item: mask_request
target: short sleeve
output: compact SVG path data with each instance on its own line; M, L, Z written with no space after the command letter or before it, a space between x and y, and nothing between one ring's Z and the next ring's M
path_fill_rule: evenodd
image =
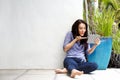
M71 31L67 33L64 40L63 47L64 48L67 44L71 42L73 37L72 32Z

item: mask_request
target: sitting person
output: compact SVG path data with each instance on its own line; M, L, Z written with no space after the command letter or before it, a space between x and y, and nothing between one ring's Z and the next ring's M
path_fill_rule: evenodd
M95 42L93 46L90 49L90 44L87 43L88 32L87 29L88 27L86 22L82 20L78 19L79 20L76 20L72 26L72 30L67 33L65 38L64 41L63 48L66 53L66 56L64 60L64 68L62 69L56 69L55 72L58 73L66 73L70 74L70 77L73 78L77 75L86 74L87 74L97 69L97 67L98 67L96 63L88 62L87 63L86 56L87 54L91 54L99 44L100 43L100 39L98 38L96 38L94 42Z

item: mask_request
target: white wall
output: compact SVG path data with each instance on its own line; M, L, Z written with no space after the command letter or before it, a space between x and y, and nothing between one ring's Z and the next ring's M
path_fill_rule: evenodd
M62 67L62 64L65 54L62 49L63 41L67 31L71 30L71 26L76 19L81 18L82 18L83 12L83 0L0 0L0 69L52 69L60 67Z

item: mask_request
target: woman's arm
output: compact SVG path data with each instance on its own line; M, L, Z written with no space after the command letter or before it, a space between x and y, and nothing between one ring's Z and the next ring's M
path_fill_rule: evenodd
M96 48L100 43L100 39L98 38L95 39L95 45L94 43L93 47L88 50L88 54L91 54Z
M88 50L88 54L90 54L96 49L97 45L95 45L97 44L93 45L93 47Z
M64 51L66 52L77 42L75 41L80 41L81 37L79 36L78 36L74 39L64 47Z

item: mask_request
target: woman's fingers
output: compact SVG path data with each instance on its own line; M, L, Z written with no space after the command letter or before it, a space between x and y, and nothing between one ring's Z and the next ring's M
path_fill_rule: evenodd
M99 45L100 43L100 39L98 38L96 38L95 41L94 41L96 45Z
M87 37L76 36L77 41L80 41L82 39L87 39Z
M81 36L76 36L77 41L79 41L81 38Z

